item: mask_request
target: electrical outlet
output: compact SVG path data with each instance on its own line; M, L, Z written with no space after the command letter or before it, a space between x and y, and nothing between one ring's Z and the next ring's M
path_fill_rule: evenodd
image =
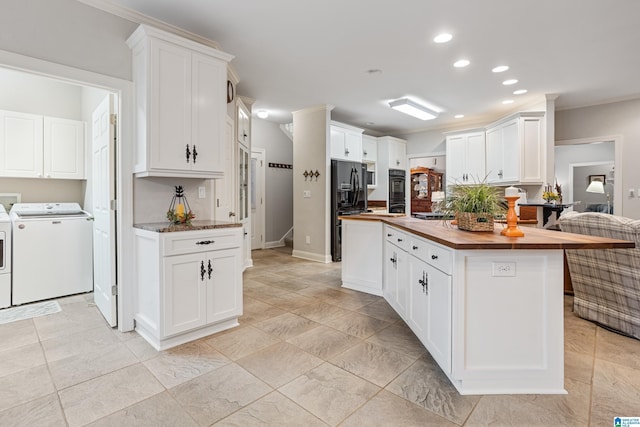
M516 274L516 262L492 262L492 277L514 277Z
M200 186L199 188L198 186L198 197L201 199L206 198L206 189L204 186Z
M628 197L633 197L636 195L634 194L635 190L631 188L631 189L628 190Z
M303 193L303 198L310 198L311 196L311 191L309 190L304 190Z
M306 236L306 244L311 244L311 241L310 236Z

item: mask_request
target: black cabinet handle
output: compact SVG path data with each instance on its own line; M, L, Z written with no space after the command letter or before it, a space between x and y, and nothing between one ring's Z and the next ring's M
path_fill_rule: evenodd
M201 241L198 241L197 240L196 245L207 245L215 243L215 241L213 240L205 240Z
M391 237L392 235L393 234L389 233L388 232L387 237Z
M418 246L414 246L416 245L412 246L413 251L414 250L417 250L418 248Z
M204 261L201 261L200 271L201 277L201 281L204 281L204 277L206 272L204 264Z
M191 152L189 146L189 144L186 144L186 162L189 163L189 160L191 156Z
M196 147L194 143L193 148L192 156L194 165L196 162L196 158L198 154L196 150Z
M212 266L211 260L208 260L208 266L207 268L208 278L211 279L213 269Z
M402 242L404 240L400 238L397 239L398 242Z
M431 259L434 260L438 259L438 256L436 255L431 255Z

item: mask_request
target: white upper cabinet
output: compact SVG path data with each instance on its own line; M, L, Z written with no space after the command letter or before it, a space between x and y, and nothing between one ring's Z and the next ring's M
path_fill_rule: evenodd
M137 176L166 176L212 178L223 176L222 153L223 155L226 115L226 87L227 65L232 56L220 51L151 27L140 25L127 42L133 53L134 81L136 85L136 143L134 171Z
M377 162L377 138L370 136L366 135L362 135L362 161L366 163L373 163Z
M485 134L484 130L480 130L446 135L446 169L447 185L458 184L472 184L481 181L485 178Z
M363 129L356 128L348 125L332 121L330 127L330 148L331 158L341 160L358 162L362 162L363 148L363 140L362 135Z
M0 170L0 176L8 177L29 178L80 179L85 179L85 164L84 160L85 144L85 123L81 121L49 117L38 115L7 111L0 111Z
M539 184L544 182L545 172L545 151L542 125L544 112L533 112L531 113L521 113L506 118L488 127L486 131L486 156L487 182L495 184Z
M238 98L236 102L237 102L237 141L241 144L248 148L251 146L251 115L249 110L242 100Z
M406 141L398 138L386 136L378 138L379 156L378 156L381 160L386 157L387 162L386 166L390 169L400 169L405 170L407 169L406 150Z

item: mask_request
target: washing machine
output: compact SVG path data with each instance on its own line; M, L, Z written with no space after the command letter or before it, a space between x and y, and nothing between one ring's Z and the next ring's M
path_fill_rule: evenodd
M11 223L10 218L2 204L0 204L0 308L5 308L11 306L11 266L12 262L11 257L12 250L11 239Z
M80 293L93 291L93 217L76 203L15 203L10 212L12 231L13 257L12 276L12 304L16 305Z

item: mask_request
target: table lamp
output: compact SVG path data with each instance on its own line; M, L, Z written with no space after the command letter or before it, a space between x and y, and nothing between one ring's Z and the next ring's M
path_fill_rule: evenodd
M586 190L586 192L600 194L605 194L604 184L602 181L594 180L589 185ZM607 199L607 213L611 213L610 206L610 195L607 191L606 195Z

